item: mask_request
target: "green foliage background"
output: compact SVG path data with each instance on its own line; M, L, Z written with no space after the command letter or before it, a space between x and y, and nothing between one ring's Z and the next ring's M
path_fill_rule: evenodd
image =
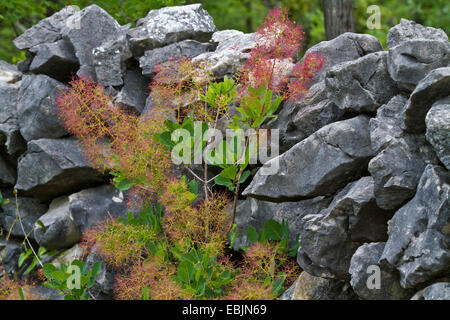
M101 0L97 1L87 0L74 0L70 1L58 0L0 0L0 59L10 62L16 62L24 57L13 45L12 41L15 37L40 20L67 5L77 5L82 8L95 3L106 10L122 24L133 23L138 19L144 17L149 10L169 6L201 2L214 18L218 29L236 29L248 32L255 31L268 11L276 7L288 8L293 20L302 25L307 33L306 46L308 47L324 40L325 35L321 5L322 0L126 0ZM379 38L384 44L388 29L398 23L401 18L411 19L428 26L442 28L450 35L450 0L355 0L355 15L357 23L357 32L369 33ZM371 5L378 5L381 10L381 16L382 30L367 30L366 23L368 16L367 8Z

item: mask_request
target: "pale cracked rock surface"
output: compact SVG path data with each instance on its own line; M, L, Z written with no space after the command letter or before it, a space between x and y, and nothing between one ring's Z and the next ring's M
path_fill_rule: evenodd
M437 29L432 27L426 27L419 24L413 21L408 20L402 18L399 24L390 29L387 38L387 46L389 49L394 47L398 45L411 40L422 39L429 40L448 41L448 37L445 32L441 29Z
M191 5L167 7L155 10L151 10L145 18L138 20L136 27L128 32L132 52L135 57L142 56L145 51L187 39L191 39L203 42L210 41L212 34L217 30L213 19L201 4L191 4Z

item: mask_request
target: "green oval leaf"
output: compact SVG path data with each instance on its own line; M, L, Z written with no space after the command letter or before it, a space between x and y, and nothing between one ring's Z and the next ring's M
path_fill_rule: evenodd
M283 233L282 230L282 226L276 221L272 219L269 220L264 223L264 229L267 237L269 240L280 241L282 240Z

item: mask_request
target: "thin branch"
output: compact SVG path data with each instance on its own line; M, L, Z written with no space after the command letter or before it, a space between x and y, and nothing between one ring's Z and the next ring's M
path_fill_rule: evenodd
M41 267L43 267L43 265L39 257L34 250L28 238L28 236L26 232L25 231L20 214L17 196L17 192L14 192L15 196L16 212L16 216L19 220L20 225L23 233L25 237L25 240L28 244L33 253Z
M186 169L197 179L201 182L204 183L205 181L196 174L195 173L195 172L188 167L186 165Z

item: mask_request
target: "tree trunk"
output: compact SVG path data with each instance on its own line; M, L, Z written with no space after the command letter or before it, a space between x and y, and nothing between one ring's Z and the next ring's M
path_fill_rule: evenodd
M355 32L354 11L354 0L323 0L322 5L324 14L326 37L328 41L335 38L341 34L347 32Z

